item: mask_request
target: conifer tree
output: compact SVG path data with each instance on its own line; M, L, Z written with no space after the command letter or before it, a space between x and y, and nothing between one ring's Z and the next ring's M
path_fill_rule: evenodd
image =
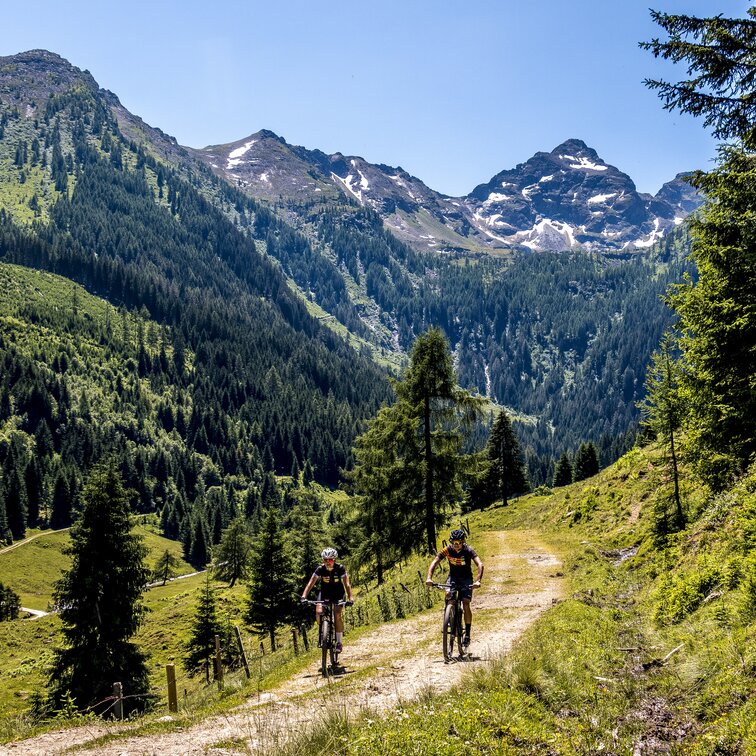
M125 693L131 696L140 696L148 691L148 673L145 655L130 640L141 624L145 610L142 600L142 593L149 577L144 561L147 551L140 537L131 533L127 495L115 463L111 461L98 464L90 473L82 493L83 510L71 533L71 541L67 551L71 558L71 566L55 586L54 597L62 624L63 647L56 650L50 678L52 704L57 708L68 694L81 709L97 704L110 696L114 682L122 682ZM129 698L126 709L145 708L145 699Z
M597 474L599 470L598 454L595 445L591 442L584 442L579 447L575 457L573 477L575 482L583 480Z
M28 511L27 494L25 480L18 470L14 468L10 472L5 488L5 503L8 526L14 539L19 541L25 537Z
M20 598L18 594L9 587L0 582L0 621L16 620L20 606Z
M409 423L416 423L422 445L416 468L421 478L425 536L428 553L434 553L436 548L436 528L453 504L460 498L459 476L462 462L461 452L462 438L461 431L465 424L471 424L481 410L483 400L460 388L457 383L448 342L441 329L434 328L417 338L412 348L409 369L396 387L398 400L395 411L403 412Z
M156 580L162 580L162 586L178 573L176 569L180 564L180 560L166 548L155 564L153 571L153 578Z
M209 684L209 674L210 660L215 657L215 635L222 635L222 628L217 616L217 607L215 593L210 581L209 571L206 575L205 583L200 593L192 626L191 635L186 645L186 653L183 658L183 666L189 674L193 674L201 668L205 671L206 680Z
M210 553L209 551L205 526L201 512L199 512L194 516L194 520L191 532L191 536L190 547L187 556L187 560L193 565L198 568L204 568L210 559Z
M214 560L214 573L216 578L229 581L229 587L233 587L237 580L244 580L248 578L250 569L249 562L252 545L251 536L247 522L240 516L235 518L223 532L221 538L219 546L215 551Z
M246 616L247 621L257 633L270 636L272 650L276 648L275 634L278 627L291 620L295 613L297 584L294 567L286 540L280 528L276 510L271 509L267 513L252 554L249 587L249 598Z
M701 117L716 137L734 141L721 149L717 168L709 173L696 172L690 182L708 197L698 216L692 220L692 256L698 268L698 280L679 286L670 299L680 316L680 345L684 367L681 389L682 398L689 410L685 415L686 453L700 477L715 489L723 489L750 464L756 454L756 387L752 381L756 371L756 258L753 252L756 242L753 219L756 200L756 10L756 6L748 9L748 18L728 19L720 15L710 18L651 13L670 38L641 44L656 56L686 65L690 78L681 82L647 81L648 85L658 91L665 107Z
M570 484L573 480L573 474L572 465L566 451L560 457L556 466L553 479L553 486L558 487Z
M675 529L683 528L685 522L680 493L677 442L677 433L680 427L683 411L680 393L681 365L675 358L675 351L673 338L668 331L663 337L658 351L653 354L646 378L646 398L640 405L643 425L650 429L661 441L668 458L669 470L673 483L672 500L675 512L673 524ZM667 531L666 507L664 507L662 530Z
M502 409L494 422L488 442L486 452L488 460L487 484L488 492L487 498L491 501L501 498L503 505L507 505L509 495L526 492L530 489L519 443L506 412Z

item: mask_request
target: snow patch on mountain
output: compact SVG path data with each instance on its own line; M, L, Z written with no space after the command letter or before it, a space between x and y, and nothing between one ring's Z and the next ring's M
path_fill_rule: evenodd
M256 142L258 140L250 140L240 147L233 150L229 153L227 163L226 170L232 170L238 166L242 162L241 158L245 155Z

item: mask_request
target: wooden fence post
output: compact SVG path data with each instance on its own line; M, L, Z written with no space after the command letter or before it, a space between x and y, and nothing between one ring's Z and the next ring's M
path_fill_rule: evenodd
M218 684L219 689L222 689L223 685L223 670L221 656L221 652L220 639L218 635L215 635L215 642L216 664L216 677Z
M123 701L122 682L115 682L113 685L113 695L115 698L114 707L114 715L116 719L123 720Z
M178 712L178 706L176 682L175 665L169 663L166 667L168 694L168 704L169 712Z
M292 637L295 656L299 654L298 642L297 633L296 629L292 627Z
M261 657L264 657L265 653L265 650L263 641L260 641L260 653Z
M246 654L242 640L240 630L238 624L235 628L235 631L239 648L242 661L247 679L251 679L251 675Z

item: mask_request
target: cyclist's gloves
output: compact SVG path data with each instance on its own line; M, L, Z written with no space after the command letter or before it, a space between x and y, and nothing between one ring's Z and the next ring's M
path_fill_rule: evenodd
M353 606L354 602L353 600L348 600L345 602L346 606Z

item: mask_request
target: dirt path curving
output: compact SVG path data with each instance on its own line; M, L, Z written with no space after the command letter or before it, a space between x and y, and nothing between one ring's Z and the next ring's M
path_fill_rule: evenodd
M316 662L274 689L221 716L213 716L183 731L144 736L122 737L107 744L87 748L85 743L114 730L107 725L50 733L5 747L9 755L57 754L75 745L83 752L109 756L229 754L260 749L272 750L293 731L300 731L333 711L369 711L377 714L413 699L428 689L444 690L459 681L467 670L509 650L514 640L562 595L558 560L531 531L499 531L484 533L475 545L484 558L486 569L483 585L473 598L474 618L469 660L445 665L441 650L441 606L411 618L390 623L346 641L342 659L347 673L334 679L323 679Z

